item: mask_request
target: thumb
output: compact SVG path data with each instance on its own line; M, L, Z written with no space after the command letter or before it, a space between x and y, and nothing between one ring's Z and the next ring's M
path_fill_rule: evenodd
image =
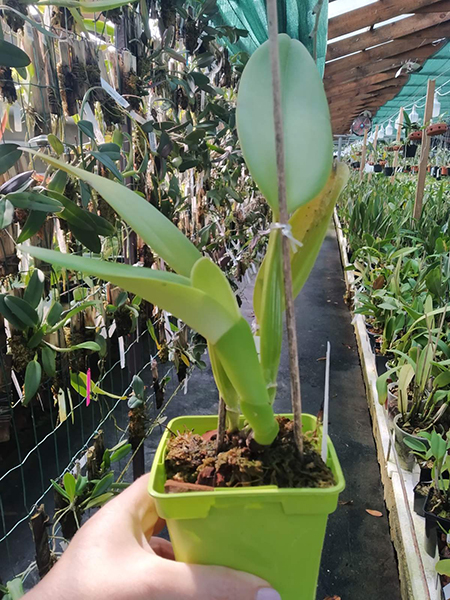
M158 584L158 593L154 596L154 600L281 600L281 595L264 580L256 576L224 567L214 566L192 565L160 559L165 563L157 572L157 576L161 583L161 589Z

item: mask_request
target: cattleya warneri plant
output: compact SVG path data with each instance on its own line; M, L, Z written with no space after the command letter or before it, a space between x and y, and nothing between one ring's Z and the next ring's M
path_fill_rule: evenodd
M177 227L142 197L122 185L49 156L26 149L54 167L76 177L96 190L141 238L173 269L174 273L113 263L34 247L23 247L22 250L43 261L112 282L175 315L206 338L217 387L227 406L228 427L237 428L240 411L253 430L256 441L264 445L271 444L279 431L273 410L282 339L282 316L284 308L281 242L281 235L288 235L292 242L291 265L295 296L301 290L312 268L325 235L335 203L347 180L348 170L343 164L332 167L332 136L328 108L322 82L313 60L302 44L284 34L279 36L288 207L291 215L288 227L278 225L277 180L269 44L265 43L253 54L245 69L241 80L237 109L238 130L243 153L251 173L272 209L274 222L270 235L267 253L257 277L254 295L254 307L259 327L260 349L259 357L250 326L241 314L234 294L221 269L195 247Z

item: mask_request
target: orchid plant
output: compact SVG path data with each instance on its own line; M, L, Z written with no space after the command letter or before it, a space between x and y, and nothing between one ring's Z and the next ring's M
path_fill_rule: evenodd
M294 294L298 294L308 277L325 236L334 205L347 180L348 170L344 164L332 165L332 136L328 107L322 82L313 60L302 43L283 34L279 38L284 132L287 203L291 217L287 226L278 224L279 215L269 47L267 41L254 53L244 69L237 104L237 125L242 151L249 170L272 209L273 219L267 253L257 276L254 295L254 307L259 329L259 352L249 324L241 314L234 293L221 269L193 245L175 225L141 196L119 183L63 162L51 156L23 148L57 169L65 172L92 187L169 267L171 271L142 268L28 246L20 248L39 260L109 281L175 315L206 338L214 376L220 395L226 403L229 429L237 428L241 411L253 431L256 442L265 445L271 444L279 430L272 406L276 395L276 382L282 344L282 319L284 307L281 236L286 234L292 242L291 263Z

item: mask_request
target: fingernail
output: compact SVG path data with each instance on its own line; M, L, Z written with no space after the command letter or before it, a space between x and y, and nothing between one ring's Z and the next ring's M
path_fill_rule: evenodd
M277 591L272 588L262 588L260 589L259 589L256 596L256 600L281 600L281 596L280 595Z

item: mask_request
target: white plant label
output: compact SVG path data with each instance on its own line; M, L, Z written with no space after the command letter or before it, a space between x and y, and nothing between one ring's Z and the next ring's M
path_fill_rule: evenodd
M121 369L123 369L126 367L125 352L124 343L124 339L121 335L118 339L119 350L120 360Z
M13 369L11 372L11 378L13 382L15 388L17 392L20 401L23 397L22 390L17 379L17 377Z
M84 110L85 115L87 120L92 123L95 137L97 143L102 145L105 141L103 134L100 129L98 122L95 116L89 103L86 103Z
M146 120L139 114L134 110L131 110L129 113L132 118L141 125L146 123Z
M119 104L124 108L128 108L129 104L129 102L122 96L107 82L101 77L100 79L102 88Z
M15 132L22 132L21 108L18 102L16 102L13 106L13 110L14 128Z
M443 588L442 592L443 590L444 599L446 600L450 600L450 584L448 584Z

